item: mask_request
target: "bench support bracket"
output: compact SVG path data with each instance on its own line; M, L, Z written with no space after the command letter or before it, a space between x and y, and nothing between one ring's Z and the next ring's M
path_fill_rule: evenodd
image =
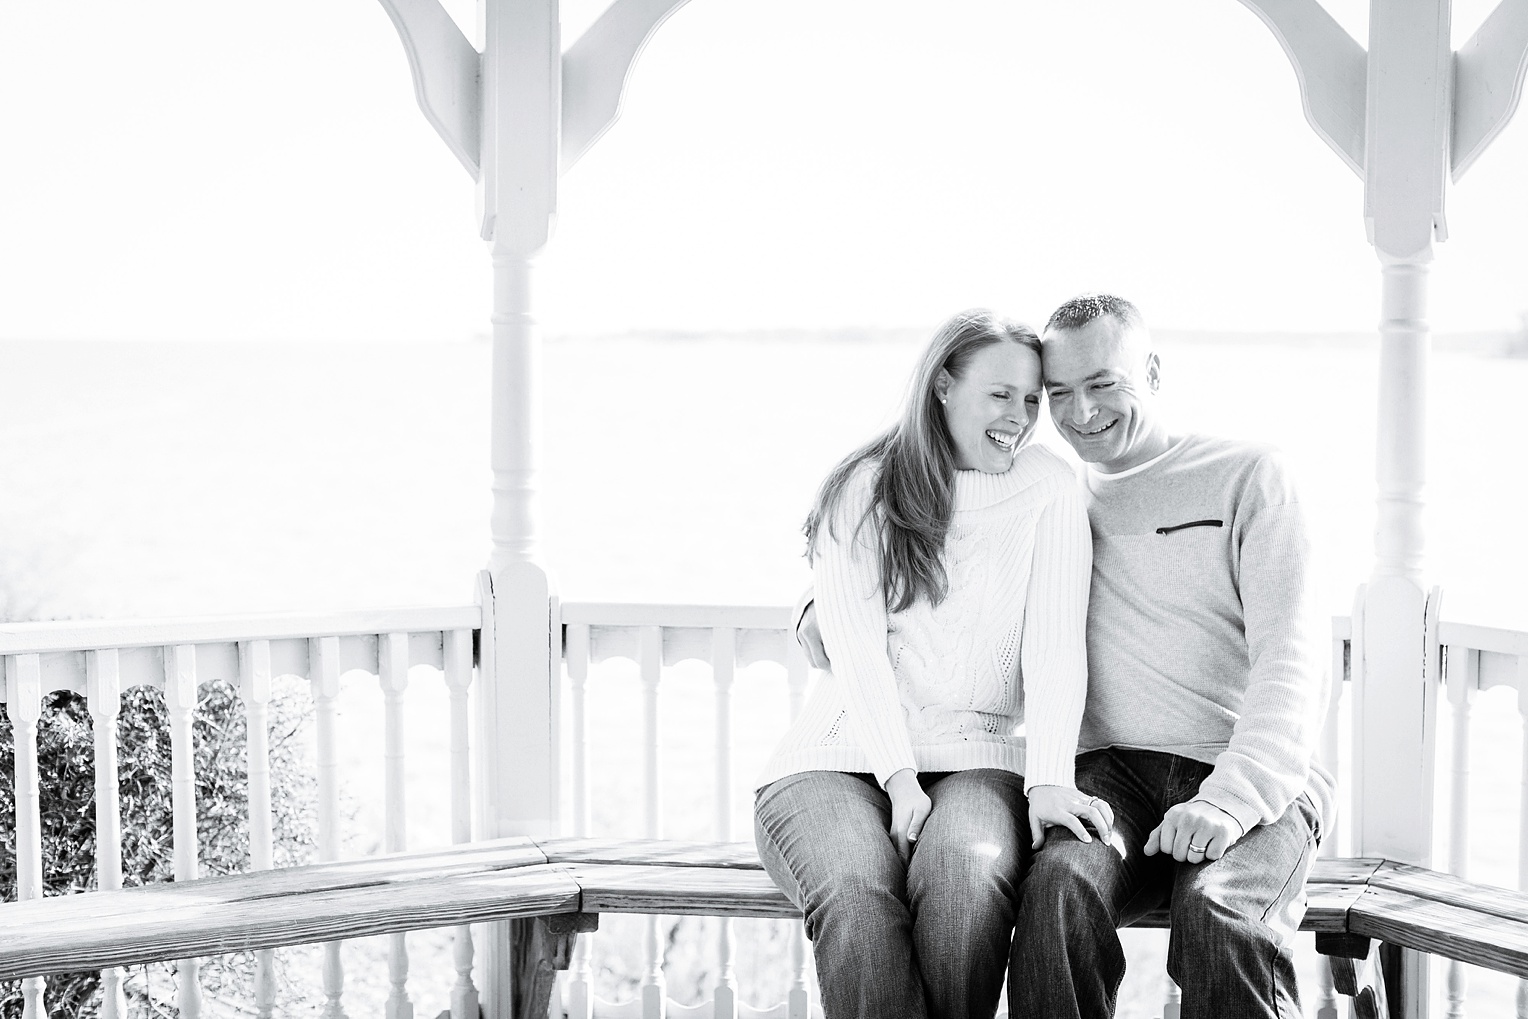
M569 966L577 934L597 930L599 917L597 913L566 913L511 920L512 1019L545 1019L557 971L566 970Z
M1395 983L1401 977L1401 948L1358 935L1341 933L1331 934L1317 933L1316 949L1328 958L1335 991L1352 999L1353 1013L1359 1019L1392 1019L1390 1000L1403 1000Z

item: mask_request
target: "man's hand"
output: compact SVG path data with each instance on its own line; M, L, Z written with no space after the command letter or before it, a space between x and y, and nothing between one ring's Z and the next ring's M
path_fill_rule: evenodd
M917 840L931 809L931 800L921 786L916 772L908 767L895 772L888 780L885 787L891 802L891 821L890 832L899 854L904 863L910 860L913 845Z
M1154 855L1159 852L1170 854L1176 861L1196 864L1219 859L1243 834L1240 824L1228 813L1205 800L1192 800L1170 808L1159 825L1148 835L1144 848L1145 855Z
M1098 797L1091 797L1072 788L1055 785L1036 785L1028 791L1029 819L1033 849L1038 850L1044 845L1046 827L1065 827L1084 843L1093 841L1082 822L1087 821L1103 840L1108 841L1111 835L1114 817L1110 804Z
M815 609L815 600L808 602L796 629L797 642L804 652L811 667L821 670L828 670L831 666L823 643Z

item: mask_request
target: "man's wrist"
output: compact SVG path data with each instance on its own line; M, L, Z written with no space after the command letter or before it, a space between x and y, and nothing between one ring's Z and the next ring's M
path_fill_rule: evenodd
M1239 833L1238 837L1246 835L1247 829L1243 824L1231 811L1220 805L1206 798L1200 797L1196 797L1188 802L1203 803L1212 807L1226 816L1235 824Z

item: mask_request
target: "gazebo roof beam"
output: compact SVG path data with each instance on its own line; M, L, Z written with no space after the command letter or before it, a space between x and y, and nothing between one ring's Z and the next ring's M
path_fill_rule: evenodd
M1239 0L1269 27L1289 57L1299 83L1305 117L1314 130L1360 178L1364 177L1366 125L1367 59L1364 47L1351 37L1317 0Z
M688 0L615 0L562 56L561 169L564 173L610 128L619 116L624 90L635 62L654 32Z
M480 176L482 99L480 55L437 0L381 0L401 39L412 73L417 101L425 117L475 180Z
M1451 150L1452 178L1457 182L1507 124L1521 99L1525 76L1528 72L1528 0L1502 0L1454 57L1454 112Z

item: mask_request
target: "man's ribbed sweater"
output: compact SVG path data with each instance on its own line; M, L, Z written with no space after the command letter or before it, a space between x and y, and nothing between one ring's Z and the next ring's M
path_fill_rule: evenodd
M1315 614L1311 554L1304 516L1284 462L1274 448L1190 435L1150 462L1117 474L1086 471L1094 556L1088 628L1089 694L1080 743L1083 749L1117 746L1163 751L1215 765L1196 795L1235 816L1244 831L1277 818L1303 790L1327 824L1332 817L1333 781L1312 759L1327 706L1323 627Z
M1042 784L1072 785L1074 753L1086 690L1085 630L1091 550L1082 492L1071 469L1050 450L1032 446L1020 450L1009 470L1000 475L964 470L956 474L953 513L943 557L949 592L937 606L922 597L905 611L888 613L884 600L874 522L857 527L870 501L876 467L862 467L845 488L831 526L820 531L813 566L818 622L832 666L766 766L758 786L791 774L816 770L872 773L881 784L903 767L926 773L996 767L1026 776L1026 788ZM1028 746L1016 730L1027 721Z

